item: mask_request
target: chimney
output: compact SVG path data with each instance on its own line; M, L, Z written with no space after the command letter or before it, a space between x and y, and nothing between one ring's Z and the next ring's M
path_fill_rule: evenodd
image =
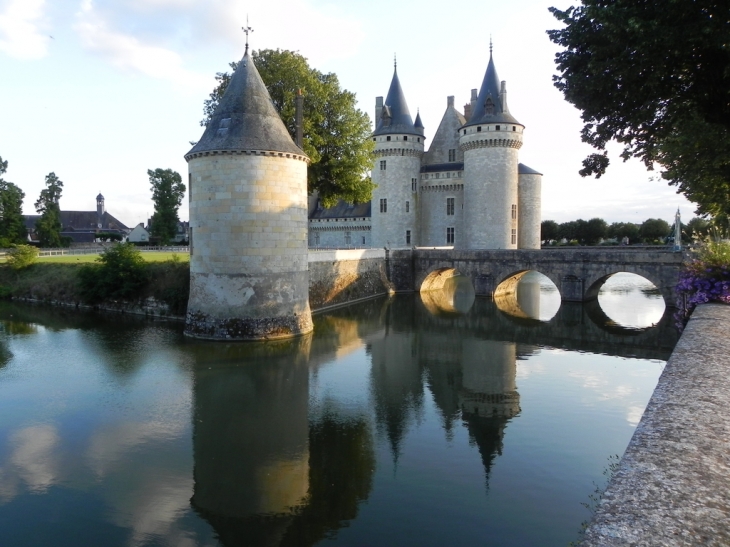
M472 89L471 92L471 97L470 101L472 109L473 111L473 109L476 104L478 98L477 89Z
M506 87L506 81L501 81L500 98L503 113L504 112L508 112L506 94L507 96Z
M383 106L383 98L381 95L380 97L376 97L375 114L374 124L376 129L380 122L382 116Z
M447 96L447 107L452 108L454 107L454 96Z
M303 149L303 97L301 89L298 89L297 94L295 100L295 113L296 133L295 144L301 149Z
M471 114L472 107L471 103L466 103L464 106L464 116L467 121L469 121Z

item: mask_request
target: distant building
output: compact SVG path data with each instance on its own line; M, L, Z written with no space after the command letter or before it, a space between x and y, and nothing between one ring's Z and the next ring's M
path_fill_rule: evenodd
M61 236L71 238L74 243L94 242L99 232L115 233L125 237L132 230L115 217L105 210L105 202L103 194L99 194L96 199L97 207L96 211L60 211L60 220L62 225ZM42 215L25 215L25 225L31 240L37 240L36 231L36 223Z
M149 243L150 239L150 235L147 229L145 229L143 223L139 223L136 227L132 229L128 236L127 241L134 243Z

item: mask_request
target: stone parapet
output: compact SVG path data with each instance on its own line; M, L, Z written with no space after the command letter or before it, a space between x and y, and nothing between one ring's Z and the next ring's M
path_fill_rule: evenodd
M586 532L581 547L655 546L678 547L702 545L713 546L730 546L730 393L730 306L719 304L705 304L696 309L668 362L653 395Z

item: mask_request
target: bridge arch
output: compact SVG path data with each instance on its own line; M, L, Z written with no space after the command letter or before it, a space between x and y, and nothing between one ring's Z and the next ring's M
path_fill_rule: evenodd
M665 280L659 278L652 272L643 268L627 264L622 266L621 269L602 275L593 276L586 279L586 287L584 299L586 301L597 299L600 290L607 280L619 273L629 273L637 275L652 283L660 292L664 300L665 306L669 307L675 305L674 301L676 296L674 285L668 285Z
M417 288L419 292L424 292L441 290L449 279L461 275L461 274L455 267L444 267L442 268L437 268L429 272Z
M500 310L514 317L542 321L550 320L559 311L560 303L552 311L548 301L547 316L545 314L544 304L539 283L521 284L526 275L532 272L542 275L551 281L559 296L559 288L552 278L535 269L526 269L510 274L500 279L493 293L493 299Z

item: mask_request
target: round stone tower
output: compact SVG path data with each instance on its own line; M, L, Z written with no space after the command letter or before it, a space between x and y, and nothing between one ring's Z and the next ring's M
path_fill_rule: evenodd
M232 340L257 340L289 337L307 333L313 329L308 297L307 202L307 156L291 139L248 52L248 47L201 139L185 156L189 167L190 219L190 292L185 333L192 337Z
M403 247L417 244L419 226L418 219L417 187L420 174L421 160L424 150L424 128L418 115L414 123L409 111L396 69L384 105L381 97L376 98L376 128L373 134L375 144L375 160L372 172L372 180L376 186L372 192L371 211L372 232L371 239L373 247Z
M541 194L542 174L520 162L518 166L518 245L520 249L541 249Z
M490 60L475 104L470 118L460 131L460 147L464 154L464 236L456 239L461 249L518 249L518 152L522 145L523 126L509 113L506 100L506 82L499 80L490 49Z

